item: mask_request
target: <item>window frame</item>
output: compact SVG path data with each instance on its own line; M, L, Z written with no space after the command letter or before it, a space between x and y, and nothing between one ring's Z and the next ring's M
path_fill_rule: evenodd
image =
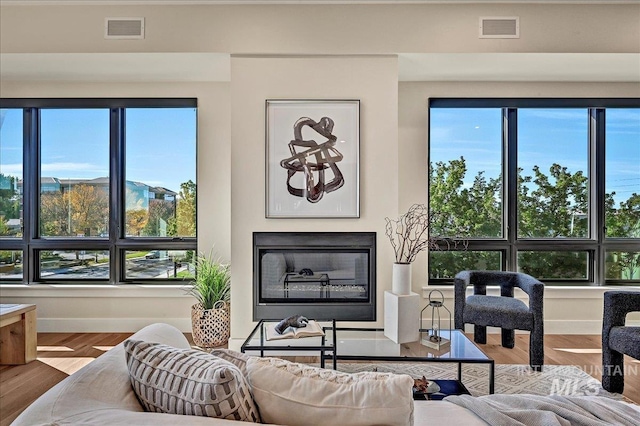
M503 192L502 196L503 238L475 238L465 239L466 249L481 251L502 251L502 271L517 271L518 251L588 251L588 276L586 280L546 280L546 282L567 286L603 286L607 285L634 286L640 285L640 280L606 280L606 251L638 251L640 239L634 238L607 238L605 234L605 154L606 110L616 108L640 108L640 98L430 98L428 102L427 165L431 164L430 156L431 148L431 109L436 108L500 108L502 112L502 162ZM538 238L519 239L517 235L518 218L517 211L517 175L518 109L541 108L550 109L583 108L588 112L588 147L589 237L560 239ZM430 282L437 284L453 284L453 278L429 278ZM436 242L445 251L447 246L445 241ZM430 180L427 195L430 203ZM462 250L458 247L449 250Z
M197 235L193 237L126 237L125 232L126 163L125 116L126 108L195 108L197 125L197 99L193 98L32 98L1 98L0 108L23 109L23 207L22 238L0 237L0 242L4 250L17 250L23 252L23 279L0 278L0 285L21 283L26 285L41 284L87 285L87 283L105 285L128 285L132 284L175 285L176 280L126 278L126 251L131 250L191 250L197 253ZM42 237L39 230L40 182L41 171L40 162L40 112L44 109L109 109L109 238L84 237L80 239L72 237ZM109 252L109 279L43 279L40 275L39 252L46 250L97 250ZM197 132L196 128L196 155L194 169L197 178Z

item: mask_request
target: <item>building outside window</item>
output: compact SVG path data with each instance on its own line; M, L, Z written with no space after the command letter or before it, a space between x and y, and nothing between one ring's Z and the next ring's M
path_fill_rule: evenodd
M2 99L0 113L0 238L4 247L0 254L0 282L47 283L93 282L118 284L142 282L169 282L193 275L190 262L197 247L196 232L196 152L197 112L195 99Z
M439 238L442 250L429 253L429 277L432 282L450 283L457 272L468 269L487 269L521 271L553 284L591 285L640 283L640 99L431 99L429 113L429 204L433 222L431 235ZM446 242L451 238L465 241L454 247Z

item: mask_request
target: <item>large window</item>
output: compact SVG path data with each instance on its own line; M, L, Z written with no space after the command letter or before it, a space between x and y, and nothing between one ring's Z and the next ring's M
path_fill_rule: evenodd
M23 195L18 186L23 178L23 118L21 109L11 108L9 109L0 109L0 239L21 239L23 235L22 216ZM14 250L4 246L0 251L0 278L12 276L17 280L23 280L23 257L22 250Z
M526 272L547 282L558 284L639 284L640 280L640 99L431 99L429 113L429 204L433 222L431 235L441 240L443 250L429 252L429 277L435 282L451 282L456 272L466 269L496 269ZM451 238L465 240L464 244L450 245Z
M0 238L3 248L0 252L0 278L1 282L47 283L99 282L115 284L143 282L171 282L193 275L190 261L197 247L196 234L196 100L190 99L1 99L0 111Z

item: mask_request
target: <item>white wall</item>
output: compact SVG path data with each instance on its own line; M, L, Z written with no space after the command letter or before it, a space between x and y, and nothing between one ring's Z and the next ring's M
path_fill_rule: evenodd
M66 53L215 52L231 54L231 82L209 82L115 83L103 75L99 81L78 84L70 74L67 82L0 80L1 97L198 97L199 144L198 149L198 227L199 249L207 251L214 245L217 252L232 262L233 283L232 336L237 343L251 328L251 232L307 230L311 227L335 231L357 230L378 232L378 260L379 292L387 288L393 254L383 232L384 217L395 215L415 202L426 202L427 98L432 97L602 96L609 97L640 96L638 84L580 83L545 83L431 82L399 83L396 54L434 52L640 53L640 5L515 5L511 4L455 5L432 5L146 6L0 6L0 54ZM294 220L264 219L264 101L277 98L361 99L361 219ZM0 288L1 302L37 303L40 331L133 331L150 322L165 321L189 331L189 305L194 301L178 288L54 288L34 286L27 289ZM602 289L548 291L546 313L550 332L597 332L602 310ZM143 40L103 40L104 17L145 16L147 37ZM520 16L521 38L512 40L478 39L478 16ZM420 256L413 269L414 292L426 285L426 254ZM380 303L377 318L383 318Z
M384 216L397 214L398 185L397 112L397 57L382 56L376 57L272 58L250 57L232 57L232 156L232 242L233 278L232 299L245 301L246 309L232 308L232 339L242 340L253 327L251 307L252 293L252 231L378 231L378 299L390 285L385 278L390 276L392 254L390 245L384 243ZM361 103L360 118L360 219L265 219L264 163L265 99L359 99ZM378 318L382 317L382 305L378 305Z

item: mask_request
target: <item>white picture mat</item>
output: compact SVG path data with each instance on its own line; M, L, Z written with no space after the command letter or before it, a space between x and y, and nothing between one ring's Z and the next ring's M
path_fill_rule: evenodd
M305 217L359 217L359 100L339 101L290 101L268 100L266 117L267 139L267 159L266 216L294 218ZM305 198L292 195L287 190L287 170L280 165L281 161L292 156L288 145L294 138L294 124L302 117L307 117L317 122L323 117L330 117L334 123L332 134L338 139L335 147L343 156L342 160L336 164L344 178L344 185L333 192L325 193L320 201L312 203ZM307 125L302 130L303 140L313 140L320 144L326 142L326 138L316 132ZM304 188L304 174L299 172L292 177L290 184L295 188ZM329 169L325 173L326 183L333 178L333 173Z

